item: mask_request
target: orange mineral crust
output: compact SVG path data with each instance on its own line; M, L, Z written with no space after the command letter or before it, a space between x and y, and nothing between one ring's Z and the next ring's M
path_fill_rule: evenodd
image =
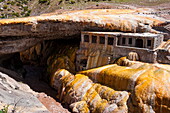
M103 84L112 88L116 90L120 90L121 91L123 90L131 92L130 99L131 97L131 102L129 106L133 107L129 109L129 110L133 112L137 112L139 110L144 113L151 112L151 111L159 113L159 112L164 113L169 113L170 111L170 71L168 70L170 67L169 65L150 64L144 63L131 63L131 65L129 66L119 66L115 64L113 65L109 65L89 70L80 72L80 73L85 75L92 79L94 81Z

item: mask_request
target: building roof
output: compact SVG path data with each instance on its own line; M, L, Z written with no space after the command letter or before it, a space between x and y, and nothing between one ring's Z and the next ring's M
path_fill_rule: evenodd
M160 36L162 34L158 34L148 33L121 33L122 36L130 36L143 37L154 37L152 38Z
M154 37L152 38L160 36L162 34L145 33L130 33L116 32L100 32L86 31L82 31L82 33L87 34L92 34L96 35L94 34L99 35L109 35L120 36L118 35L127 36L132 36L135 37L133 36L140 37L152 37L150 38Z
M87 34L102 35L113 35L117 36L121 34L121 32L99 32L87 31L82 31L82 33Z

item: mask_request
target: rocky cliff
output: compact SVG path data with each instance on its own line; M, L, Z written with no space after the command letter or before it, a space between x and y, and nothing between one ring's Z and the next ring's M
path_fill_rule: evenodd
M162 25L160 24L166 23L166 20L162 18L158 18L157 16L144 14L142 13L150 12L150 10L146 9L133 9L135 10L129 9L99 9L95 10L87 10L71 11L63 12L60 14L51 13L33 17L22 18L8 19L4 19L0 20L0 41L1 39L0 48L1 46L0 53L4 54L23 51L43 40L56 39L66 39L71 38L71 37L76 35L80 35L80 31L85 30L103 30L112 31L135 32L152 32L156 33L156 31L152 29L152 27Z

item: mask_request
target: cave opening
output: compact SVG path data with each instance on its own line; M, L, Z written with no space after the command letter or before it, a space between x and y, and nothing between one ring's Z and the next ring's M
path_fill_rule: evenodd
M47 40L43 41L28 49L24 51L6 55L1 55L0 58L1 58L0 65L2 67L5 69L11 70L14 72L18 73L19 77L17 78L22 78L18 80L25 83L33 90L37 92L43 92L49 96L60 102L56 96L57 96L57 91L53 89L50 85L50 77L57 69L61 69L63 68L68 70L73 73L76 73L75 63L76 51L78 50L80 42L80 36L78 37L72 37L69 39L61 39ZM16 79L16 76L12 78Z

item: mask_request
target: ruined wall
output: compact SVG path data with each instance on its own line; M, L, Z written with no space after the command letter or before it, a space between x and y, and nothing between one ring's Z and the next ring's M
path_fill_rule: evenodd
M131 52L136 52L138 54L139 58L140 61L145 62L154 63L156 59L155 60L156 56L154 56L154 51L147 49L133 48L125 46L118 46L116 47L115 48L113 52L113 57L116 58L127 56L129 56L127 55Z

